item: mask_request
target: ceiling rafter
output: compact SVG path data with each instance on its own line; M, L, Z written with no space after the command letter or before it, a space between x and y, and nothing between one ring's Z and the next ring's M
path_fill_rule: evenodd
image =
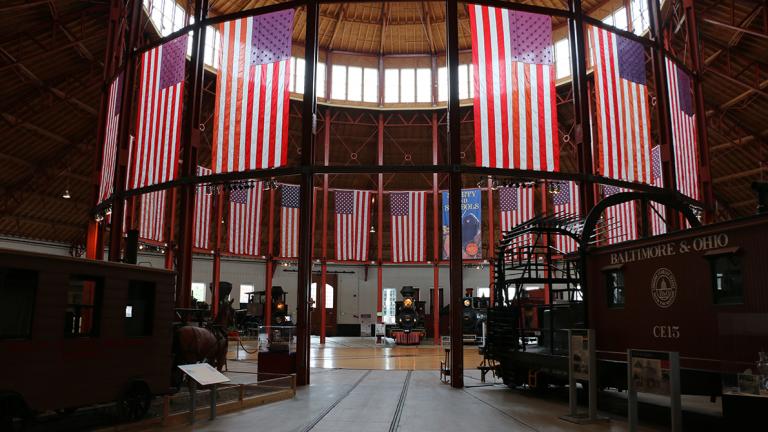
M336 18L333 31L332 31L328 47L328 51L332 51L335 39L338 33L341 23L344 19L348 4L349 3L343 3L339 8Z
M422 12L421 18L422 24L425 30L426 37L430 47L430 54L435 55L437 51L435 40L432 30L432 20L430 11L429 11L425 1L422 1L420 4Z
M7 112L1 112L0 114L9 125L22 128L30 131L42 136L63 144L71 144L70 140L58 134L19 118Z
M704 64L708 66L712 63L727 49L735 47L742 39L745 33L742 31L737 31L727 43L727 48L720 48L713 53L704 60ZM763 8L763 4L757 4L747 16L739 23L738 27L748 27L759 16Z

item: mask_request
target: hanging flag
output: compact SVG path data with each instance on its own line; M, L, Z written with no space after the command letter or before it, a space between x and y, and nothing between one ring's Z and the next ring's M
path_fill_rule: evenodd
M598 172L604 176L616 179L637 182L651 183L650 138L651 123L648 104L648 91L645 66L645 50L642 44L597 27L589 27L589 38L594 72L596 101L597 133Z
M676 178L677 188L679 192L695 200L700 200L698 180L698 148L695 115L691 90L691 79L685 71L677 67L673 61L667 58L667 82L670 110Z
M371 192L359 190L335 191L335 254L337 260L350 261L368 261L370 218L370 208Z
M193 243L194 247L198 249L209 250L210 228L211 213L213 198L209 188L202 184L198 184L196 190L194 221L194 238ZM197 176L200 177L211 175L211 170L198 165L197 170Z
M426 230L425 226L426 212L426 191L413 191L411 192L391 192L390 197L391 231L392 237L392 262L421 262L425 260L425 254Z
M110 86L107 98L107 108L104 140L101 167L99 194L98 202L100 203L110 197L113 192L113 185L116 161L117 149L117 143L121 104L121 99L123 80L123 75L121 72L114 80Z
M606 232L607 242L609 245L637 239L637 218L634 200L610 207L605 210L604 220L608 227ZM626 191L625 189L607 185L603 187L603 193L604 199L615 194Z
M165 211L166 205L166 191L162 190L143 194L141 197L141 206L140 229L139 236L142 240L146 240L160 243L164 242Z
M217 87L213 131L212 166L214 172L218 173L280 167L286 164L288 140L290 62L294 9L223 22L219 27L221 47L220 67L217 74Z
M177 177L180 145L181 117L183 109L183 102L187 40L186 34L142 54L140 68L139 94L135 153L130 171L129 188L133 189L171 181Z
M524 169L550 171L559 171L559 148L551 17L544 15L469 4L474 76L474 121L476 156L476 164L483 167Z
M298 257L298 252L299 214L300 202L300 186L283 184L280 186L281 194L281 216L280 257Z
M461 214L462 218L461 227L462 249L462 259L478 259L482 258L482 193L480 189L462 189L461 194ZM443 246L442 259L447 260L450 256L450 234L449 201L450 195L448 191L442 191L442 232Z
M535 214L534 205L534 188L530 186L523 186L519 187L503 187L498 189L499 193L499 205L502 235L520 224L533 218ZM515 247L525 247L533 245L533 238L532 234L525 234L516 240Z
M571 181L554 183L557 187L557 192L553 197L553 205L554 213L563 213L569 216L580 217L580 196L579 185L575 182ZM555 248L563 253L571 253L578 250L578 241L570 237L558 234L554 236L555 242Z
M665 206L654 202L650 202L650 218L651 234L655 236L667 233L666 220L666 210ZM660 146L654 146L651 152L652 158L652 167L653 185L662 188L664 187L663 180Z
M228 252L232 254L255 256L260 254L260 236L263 186L261 181L249 185L243 184L241 189L231 191L230 196L228 234Z

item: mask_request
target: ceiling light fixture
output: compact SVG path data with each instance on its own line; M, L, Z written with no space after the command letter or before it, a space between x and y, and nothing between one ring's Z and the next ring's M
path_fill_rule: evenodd
M71 197L70 193L68 189L65 189L64 193L62 194L62 198L65 199L70 199Z

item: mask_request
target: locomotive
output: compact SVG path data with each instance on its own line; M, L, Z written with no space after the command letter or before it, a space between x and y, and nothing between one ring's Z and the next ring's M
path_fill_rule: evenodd
M421 340L426 334L424 326L425 308L425 302L418 299L418 289L411 286L405 286L401 289L402 301L396 301L396 307L395 326L390 329L390 336L394 338L397 344L408 345L419 344Z
M515 235L530 235L535 238L526 263L512 265L508 256L519 253L510 251L501 243L496 264L495 292L497 299L488 314L489 334L485 357L499 362L498 373L506 385L546 388L549 384L566 385L568 378L568 354L567 329L590 328L595 332L598 388L627 389L627 349L637 349L680 352L682 394L723 397L723 412L726 418L739 417L735 413L758 399L735 395L733 391L738 385L738 374L750 371L760 375L758 361L766 346L768 322L768 284L764 277L768 239L768 214L759 214L748 218L701 226L662 235L614 245L589 248L578 253L560 257L557 263L537 258L556 255L556 251L548 250L539 238L565 232L565 223L551 216L527 222L507 235L507 244L513 244ZM551 283L552 301L533 305L536 327L527 325L523 310L532 306L523 295L525 282ZM526 335L537 335L536 344L526 344ZM547 280L542 280L542 265L548 268ZM511 298L507 298L510 287L517 288ZM585 280L587 289L582 292L581 285Z
M463 334L463 341L466 343L477 343L483 339L483 326L486 321L487 311L489 304L489 299L484 297L476 297L472 296L473 288L467 288L463 300L462 324Z
M248 294L248 303L241 304L241 308L238 312L238 325L241 330L253 332L257 330L259 326L265 325L265 319L266 291L252 292ZM293 324L286 302L286 294L280 285L272 287L271 304L271 319L269 325L278 326L289 326Z

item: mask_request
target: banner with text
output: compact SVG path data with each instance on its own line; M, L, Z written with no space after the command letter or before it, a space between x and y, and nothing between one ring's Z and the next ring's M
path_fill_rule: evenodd
M462 259L480 259L482 256L482 237L481 233L482 223L482 216L481 218L482 207L481 202L482 194L480 189L464 189L461 194L461 206L462 222L461 226L462 246ZM449 259L449 241L450 237L449 218L449 193L445 190L442 194L442 239L443 237L442 259Z

